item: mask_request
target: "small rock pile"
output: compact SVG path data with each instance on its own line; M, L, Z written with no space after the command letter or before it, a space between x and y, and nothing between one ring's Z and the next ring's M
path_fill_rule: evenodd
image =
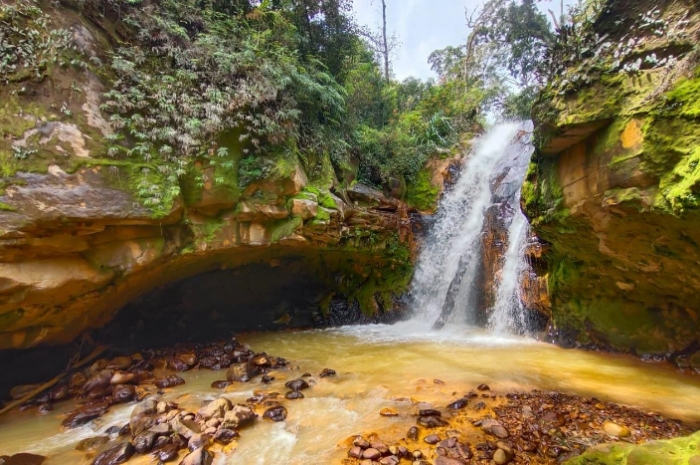
M488 386L482 385L477 388L481 395L473 391L449 403L445 409L437 409L416 400L412 411L417 425L410 428L404 438L395 444L387 446L374 434L367 438L357 436L348 452L348 458L342 462L346 465L394 465L407 461L414 465L523 464L556 464L579 455L592 446L615 440L636 443L652 440L671 438L689 434L691 430L672 420L612 403L604 403L597 399L536 390L529 393L512 393L502 396L491 394ZM392 409L382 409L380 416L395 417L400 415ZM479 402L470 402L480 396Z
M39 413L47 413L53 410L53 403L76 398L82 405L69 414L62 423L64 427L75 428L103 415L111 406L145 398L153 387L160 389L172 388L186 383L181 377L168 371L182 372L199 369L221 370L228 369L226 381L219 382L217 388L222 389L234 382L245 382L260 374L265 375L271 370L287 367L286 360L251 351L233 339L228 341L204 344L184 344L171 348L106 359L97 360L89 368L66 374L59 383L25 403L23 409L37 407ZM11 393L12 399L20 399L35 389L34 385L13 387Z

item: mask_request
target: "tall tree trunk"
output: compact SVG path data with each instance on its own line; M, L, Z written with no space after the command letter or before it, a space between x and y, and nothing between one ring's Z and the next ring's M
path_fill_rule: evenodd
M388 81L390 78L390 71L389 54L390 52L387 37L387 28L386 5L386 1L382 0L382 5L383 25L382 29L383 39L383 46L384 70L385 77Z

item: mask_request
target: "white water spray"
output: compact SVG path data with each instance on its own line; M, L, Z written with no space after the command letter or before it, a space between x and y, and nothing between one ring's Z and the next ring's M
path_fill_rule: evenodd
M495 126L476 141L472 155L465 162L458 180L444 195L433 223L420 255L412 285L412 307L417 321L438 328L448 323L472 323L477 294L474 284L479 272L481 245L486 210L493 205L500 193L492 192L494 184L500 184L499 190L509 191L511 195L500 195L503 208L516 212L509 230L509 246L499 284L497 302L489 324L497 333L521 327L519 322L511 321L514 317L523 320L514 302L519 304L518 281L522 259L521 251L527 234L527 221L520 211L519 200L519 188L522 183L532 149L529 141L523 141L523 131L531 129L520 123L507 123Z

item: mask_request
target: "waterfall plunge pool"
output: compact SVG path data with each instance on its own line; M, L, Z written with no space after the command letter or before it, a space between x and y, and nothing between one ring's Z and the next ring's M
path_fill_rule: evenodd
M244 430L236 445L216 453L215 465L231 464L288 465L340 463L347 454L347 439L356 434L375 432L387 440L399 439L416 421L408 412L408 398L442 407L482 383L488 383L493 392L528 391L535 388L596 397L602 400L620 403L683 420L692 426L700 420L700 377L679 373L667 364L645 363L632 357L566 349L520 337L500 336L467 327L452 327L448 330L427 332L413 321L394 325L357 326L328 330L247 334L238 339L256 350L287 358L293 370L272 372L276 379L269 385L262 385L258 377L249 383L234 384L224 392L209 387L213 381L225 378L225 371L200 370L182 373L186 385L166 390L165 397L196 411L203 402L223 395L235 402L243 402L257 390L284 392L284 383L306 372L313 373L317 384L305 392L305 399L283 402L290 412L286 421L279 423L260 421L254 427ZM73 430L62 430L60 424L65 413L71 409L72 402L56 403L56 410L42 417L34 408L0 417L0 455L30 452L49 456L47 465L89 465L91 456L75 450L76 444L83 439L100 435L110 427L127 423L134 404L114 405L107 414L91 423ZM338 376L319 379L318 372L327 367L336 369ZM391 418L379 416L380 409L395 408L401 415ZM151 463L151 456L136 456L128 462L139 465Z

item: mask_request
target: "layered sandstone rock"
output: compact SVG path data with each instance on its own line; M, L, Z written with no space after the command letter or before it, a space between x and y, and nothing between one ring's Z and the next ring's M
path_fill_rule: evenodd
M303 162L301 153L264 153L264 173L244 182L240 180L240 166L246 152L233 134L222 134L219 146L228 150L215 166L205 158L176 175L146 157L113 155L110 126L100 108L109 71L101 64L108 61L110 38L95 22L60 4L45 5L43 32L56 28L89 65L69 64L58 50L55 66L37 67L36 76L17 73L4 76L0 92L0 336L0 349L30 347L42 343L67 343L86 329L103 326L124 305L154 288L212 270L233 268L256 263L273 264L288 256L300 258L329 292L314 302L322 314L339 295L368 315L393 310L397 296L406 288L412 272L412 232L407 205L361 186L345 189L335 177L329 157ZM282 311L273 318L294 319Z
M682 0L667 0L662 2L607 0L588 33L593 47L582 51L578 61L543 91L535 111L537 148L523 191L523 206L538 235L552 246L545 254L553 308L553 324L563 342L578 343L654 356L670 356L685 366L699 346L700 329L698 297L700 290L700 217L698 213L700 189L700 126L698 122L700 95L697 42L699 36L700 12L696 3Z

